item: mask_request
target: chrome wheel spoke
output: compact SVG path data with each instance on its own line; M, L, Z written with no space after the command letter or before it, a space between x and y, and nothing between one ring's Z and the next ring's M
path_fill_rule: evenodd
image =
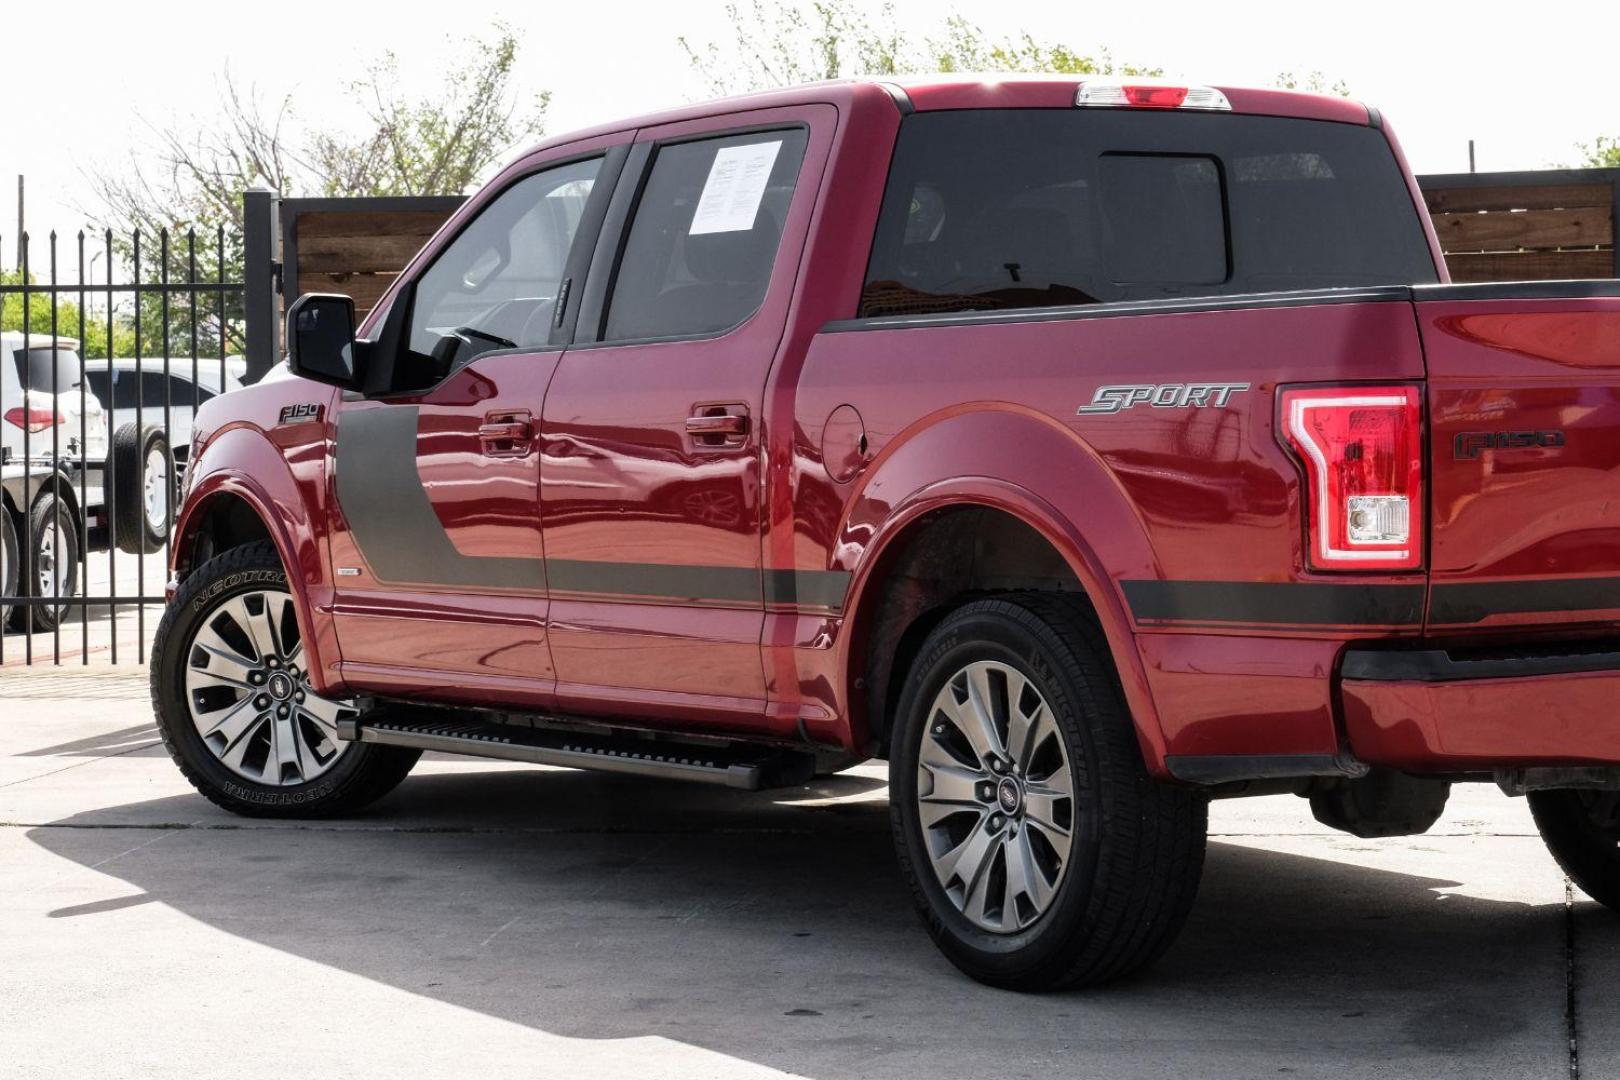
M271 603L268 597L260 594L263 598L256 614L246 602L247 597L240 598L233 607L232 614L253 645L258 662L263 664L273 658L279 662L280 648L272 622Z
M987 871L997 844L996 837L981 824L976 824L971 832L960 844L933 860L935 869L943 883L949 888L953 881L959 881L965 896L970 894L982 875Z
M244 725L241 734L219 755L222 762L238 774L251 779L260 779L246 765L247 754L254 746L256 740L251 737L259 731L268 718L262 714L247 712L250 721Z
M194 679L201 685L226 685L251 691L250 677L259 669L255 663L231 649L212 646L203 643L199 640L196 646L208 655L206 666L193 666L188 669L188 684Z
M311 694L306 694L305 700L299 705L298 710L315 722L334 742L337 738L337 724L342 714L350 710L342 704Z
M966 892L963 905L963 913L976 923L983 925L989 920L987 910L990 899L991 875L990 871L997 851L1003 849L1000 841L992 838L989 849L977 870L976 874Z
M982 761L1004 753L1004 745L995 718L995 689L990 685L988 665L973 665L966 672L967 705L961 718L964 729Z
M1010 725L1009 750L1013 759L1027 775L1037 752L1047 740L1057 734L1056 723L1043 700L1032 712L1026 715L1015 708L1014 712L1015 718Z
M986 781L984 774L955 765L926 766L919 778L920 785L925 779L931 782L931 787L926 793L918 796L925 802L973 805L978 802L977 792L980 784Z
M198 729L206 737L217 735L221 736L227 748L234 746L248 731L261 714L254 709L251 697L244 697L231 706L205 713L193 710Z
M1053 882L1049 881L1036 859L1026 830L1022 830L1007 843L1007 881L1003 911L1003 928L1009 931L1018 929L1023 923L1017 901L1019 897L1025 898L1036 913L1044 911L1050 903L1054 893Z

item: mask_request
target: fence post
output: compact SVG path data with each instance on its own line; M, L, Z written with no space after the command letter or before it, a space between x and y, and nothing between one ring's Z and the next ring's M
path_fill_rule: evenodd
M276 260L277 209L275 192L260 188L246 190L243 195L244 255L245 382L252 383L263 377L279 360L279 312L278 293L280 267Z

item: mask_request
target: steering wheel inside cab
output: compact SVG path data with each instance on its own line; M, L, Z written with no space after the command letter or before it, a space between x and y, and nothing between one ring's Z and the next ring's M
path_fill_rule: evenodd
M489 352L528 346L541 347L548 339L555 297L526 297L502 301L476 316L476 325L468 324L446 328L434 327L431 331L440 336L431 353L436 376L441 379L459 370L478 357Z

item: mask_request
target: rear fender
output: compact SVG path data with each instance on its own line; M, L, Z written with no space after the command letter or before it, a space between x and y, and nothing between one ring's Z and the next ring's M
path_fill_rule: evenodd
M849 608L856 614L855 632L844 636L846 650L865 637L861 620L876 609L886 557L924 515L948 507L983 506L1006 512L1036 530L1064 558L1099 617L1149 771L1162 775L1165 741L1121 593L1114 583L1120 577L1154 577L1159 573L1144 528L1113 474L1078 436L1047 416L1012 406L964 406L919 422L890 442L867 470L862 490L852 499L840 536L841 551L860 550L851 585Z

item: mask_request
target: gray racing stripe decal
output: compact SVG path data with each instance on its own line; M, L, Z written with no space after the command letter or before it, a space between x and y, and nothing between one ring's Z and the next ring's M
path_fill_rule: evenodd
M1423 585L1343 584L1275 582L1122 580L1120 584L1136 619L1145 621L1312 625L1420 625L1425 589Z
M544 564L538 559L466 556L455 548L432 506L417 469L418 408L412 406L392 405L364 409L346 408L339 412L336 436L336 484L338 504L374 577L386 582L538 590L546 588Z
M820 607L840 611L852 576L842 571L770 570L763 573L756 567L727 567L556 559L550 560L466 556L456 549L430 503L416 467L418 408L403 405L343 410L338 417L336 441L336 484L339 506L375 578L386 583L539 590L551 590L621 597L653 597L672 601Z

